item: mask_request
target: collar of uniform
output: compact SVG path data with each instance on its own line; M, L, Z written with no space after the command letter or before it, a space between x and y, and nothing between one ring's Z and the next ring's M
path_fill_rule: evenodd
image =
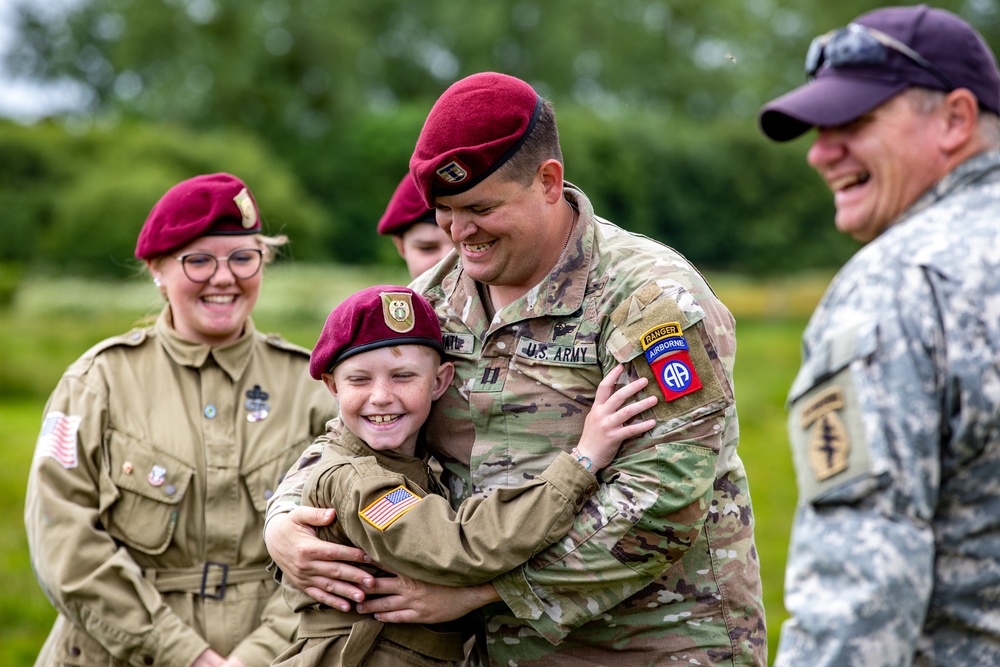
M996 181L1000 176L1000 151L986 151L973 156L957 166L943 177L918 199L891 224L895 225L909 218L951 194L983 179L989 177Z
M158 338L170 357L179 365L200 369L211 355L222 369L235 381L241 377L249 364L253 347L252 343L256 332L253 322L248 317L242 337L233 343L218 347L193 342L182 337L173 326L172 312L168 303L156 320L155 329Z
M548 276L524 295L501 311L489 322L475 284L458 262L455 270L442 279L441 287L452 309L472 331L494 330L510 322L545 316L564 316L576 312L583 304L593 257L593 242L595 234L595 219L591 203L584 193L570 182L564 182L564 198L578 210L578 217L565 250Z
M390 450L383 451L371 449L364 441L350 430L338 417L328 424L328 436L350 454L361 457L373 457L379 466L387 470L404 476L420 487L425 492L433 487L428 478L428 465L429 455L421 442L418 446L418 456L409 456Z

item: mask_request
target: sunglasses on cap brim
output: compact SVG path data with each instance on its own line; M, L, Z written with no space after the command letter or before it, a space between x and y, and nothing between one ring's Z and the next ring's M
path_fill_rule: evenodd
M901 54L932 75L950 92L957 87L947 76L925 58L904 43L878 30L854 22L845 27L834 30L813 39L808 50L805 63L806 74L811 81L823 65L833 68L856 65L880 65L885 63L891 50Z

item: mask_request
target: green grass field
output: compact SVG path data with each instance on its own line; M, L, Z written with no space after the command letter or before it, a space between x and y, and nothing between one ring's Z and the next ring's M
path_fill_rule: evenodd
M31 572L23 526L23 500L26 478L45 400L64 369L89 346L110 335L120 333L159 310L158 294L145 280L118 284L66 279L26 281L12 305L0 308L0 457L0 626L0 666L31 665L55 616ZM784 399L798 366L800 333L829 276L819 275L764 283L728 276L708 276L719 295L737 317L736 393L741 427L740 453L748 470L757 523L756 539L761 561L772 657L781 621L786 617L782 602L783 570L796 493L785 431ZM403 270L374 270L297 266L271 268L254 317L260 330L282 332L289 340L311 348L329 310L352 292L375 283L407 283Z

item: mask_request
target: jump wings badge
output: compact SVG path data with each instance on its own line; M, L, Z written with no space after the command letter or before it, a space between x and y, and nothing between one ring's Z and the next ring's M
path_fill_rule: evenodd
M837 387L833 387L818 394L801 408L801 426L803 430L809 429L807 443L807 459L817 481L823 481L847 469L851 445L847 427L837 412L845 407L843 391Z
M690 357L689 348L683 335L679 322L669 322L657 326L642 335L642 345L647 360L666 401L672 401L701 389L702 385Z

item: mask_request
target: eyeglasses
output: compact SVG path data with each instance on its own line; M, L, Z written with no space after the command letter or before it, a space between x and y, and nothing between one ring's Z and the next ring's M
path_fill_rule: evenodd
M263 251L258 248L244 248L232 251L229 255L220 258L210 253L202 252L194 252L175 257L181 264L184 272L188 279L197 283L206 283L216 274L220 261L225 261L229 270L235 278L245 280L254 277L261 268Z
M931 74L941 82L949 92L957 87L946 75L922 56L904 43L878 30L854 23L814 38L807 53L805 67L807 75L810 79L814 78L822 65L827 62L830 67L839 67L851 65L876 65L885 63L888 56L888 49L898 52Z

